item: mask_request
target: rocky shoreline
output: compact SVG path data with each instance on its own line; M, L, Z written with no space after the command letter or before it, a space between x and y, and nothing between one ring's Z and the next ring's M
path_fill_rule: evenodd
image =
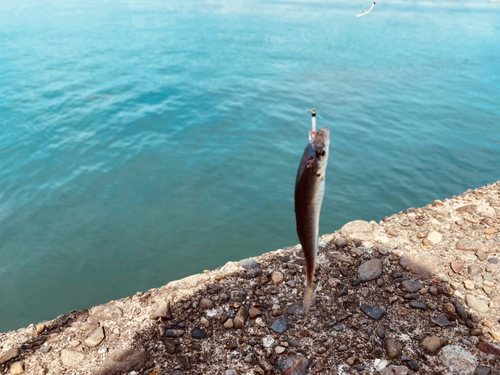
M412 208L378 222L350 221L338 232L321 237L315 304L307 318L302 315L301 305L304 279L304 262L300 246L282 249L179 280L162 287L86 310L78 311L16 331L0 334L0 374L72 375L81 374L179 375L202 374L232 375L301 374L455 374L500 375L500 181L421 208Z

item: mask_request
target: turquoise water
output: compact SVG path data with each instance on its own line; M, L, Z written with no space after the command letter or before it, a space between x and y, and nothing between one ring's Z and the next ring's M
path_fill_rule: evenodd
M406 208L423 205L499 179L500 125L500 2L379 2L370 16L354 17L368 1L329 2L281 1L95 1L32 1L0 2L0 332L133 294L200 271L297 243L293 207L294 178L307 138L311 108L315 107L320 115L319 126L329 126L332 139L320 233L330 233L353 219L377 220Z

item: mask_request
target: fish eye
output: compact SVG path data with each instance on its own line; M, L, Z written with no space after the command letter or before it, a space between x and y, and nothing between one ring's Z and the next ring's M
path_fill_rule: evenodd
M325 156L325 151L323 150L322 149L321 156Z

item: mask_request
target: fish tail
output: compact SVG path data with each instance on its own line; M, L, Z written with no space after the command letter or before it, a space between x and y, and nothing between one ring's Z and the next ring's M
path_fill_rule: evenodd
M309 311L313 301L314 297L314 286L313 282L308 280L304 296L304 300L303 304L304 308L304 314L307 315Z

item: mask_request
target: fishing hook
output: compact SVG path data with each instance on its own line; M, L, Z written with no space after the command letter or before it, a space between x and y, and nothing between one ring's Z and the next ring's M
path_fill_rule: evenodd
M371 12L373 9L376 3L376 1L374 1L370 9L366 12L364 10L366 6L365 5L362 9L362 13L355 16L358 17L359 17L367 14Z

